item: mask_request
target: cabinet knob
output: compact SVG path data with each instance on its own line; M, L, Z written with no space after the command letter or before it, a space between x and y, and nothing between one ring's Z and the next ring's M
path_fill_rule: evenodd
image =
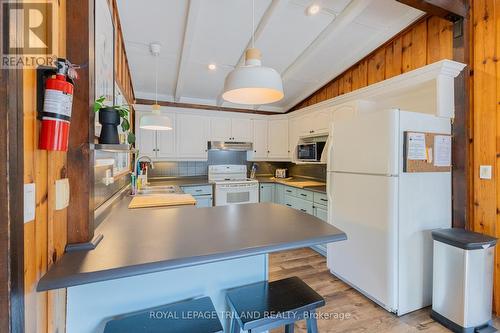
M256 153L256 150L253 151Z

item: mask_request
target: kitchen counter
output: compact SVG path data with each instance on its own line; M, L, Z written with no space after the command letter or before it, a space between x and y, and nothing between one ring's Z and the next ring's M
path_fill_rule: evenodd
M272 176L256 176L256 180L260 183L272 183L281 184L289 186L303 189L321 193L326 194L326 183L323 185L307 186L299 186L292 182L305 181L317 181L315 180L306 178L298 177L294 177L290 180L282 179L277 179ZM320 180L316 182L322 183Z
M262 203L201 208L190 207L174 208L153 208L132 210L126 209L131 197L124 197L114 208L112 212L96 230L96 234L102 234L104 238L93 251L66 252L61 259L51 267L38 283L37 290L43 291L151 273L219 261L258 255L272 252L344 240L346 239L345 233L315 217L285 206L269 203Z

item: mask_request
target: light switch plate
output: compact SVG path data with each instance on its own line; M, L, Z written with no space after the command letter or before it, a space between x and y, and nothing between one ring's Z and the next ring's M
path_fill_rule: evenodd
M492 177L492 166L490 165L481 165L480 168L480 173L479 178L482 179L491 179Z
M56 197L55 208L56 210L60 210L66 208L69 204L70 191L69 186L69 182L68 178L63 178L65 179L56 180L55 184L56 190L55 189Z
M26 223L34 220L35 218L36 202L36 190L35 185L34 183L30 183L28 184L24 184L24 223Z

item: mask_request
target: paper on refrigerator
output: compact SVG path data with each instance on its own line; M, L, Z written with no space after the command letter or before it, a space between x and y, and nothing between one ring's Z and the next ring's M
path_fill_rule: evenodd
M407 160L427 160L427 156L426 143L425 133L415 133L409 132L407 135L408 144L407 155Z

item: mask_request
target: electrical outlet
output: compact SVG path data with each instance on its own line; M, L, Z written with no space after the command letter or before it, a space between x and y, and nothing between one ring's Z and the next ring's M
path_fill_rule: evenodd
M492 166L490 165L481 165L480 167L480 171L479 178L482 179L491 179L492 177Z
M35 218L36 202L36 190L35 185L34 183L30 183L28 184L24 184L24 223L26 223L34 220Z
M69 204L70 191L69 186L69 182L68 177L64 179L56 180L55 184L56 190L55 188L56 197L55 208L56 210L60 210L66 208Z

